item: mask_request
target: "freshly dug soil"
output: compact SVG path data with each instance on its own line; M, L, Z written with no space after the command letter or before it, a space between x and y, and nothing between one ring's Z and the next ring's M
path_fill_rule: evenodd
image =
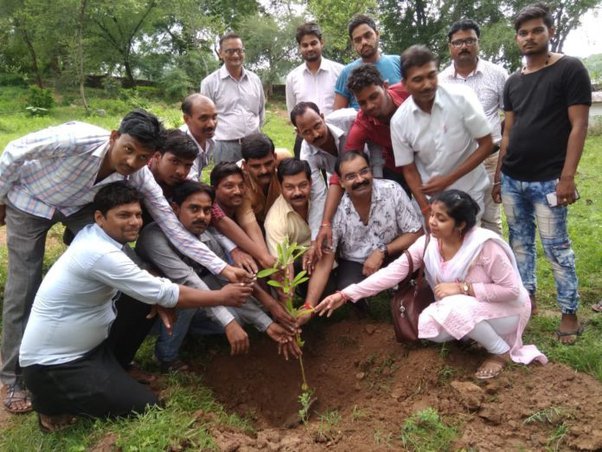
M277 354L275 344L265 337L254 337L249 355L232 357L224 353L215 354L203 373L205 383L214 390L217 399L229 409L253 421L257 433L252 435L226 428L212 431L221 450L270 450L293 451L316 450L366 450L405 449L401 440L401 428L407 417L428 407L436 408L444 423L457 429L458 434L450 449L485 450L602 450L602 384L593 378L556 363L526 366L510 365L495 380L475 381L473 374L486 355L483 351L462 342L445 345L427 344L408 346L396 344L391 324L356 320L344 320L325 324L304 334L305 343L303 359L309 384L317 400L312 406L308 424L299 423L301 379L298 361L286 361Z

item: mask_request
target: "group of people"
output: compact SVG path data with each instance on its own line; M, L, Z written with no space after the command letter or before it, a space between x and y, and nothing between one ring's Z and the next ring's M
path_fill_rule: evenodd
M299 26L296 37L304 63L289 73L286 83L287 108L296 133L295 158L260 131L266 113L261 80L245 67L242 37L229 32L220 39L219 55L224 65L201 82L200 93L190 94L181 104L184 126L165 131L157 118L141 109L128 113L114 132L76 121L36 132L8 144L0 159L0 224L7 224L8 276L3 307L1 380L5 387L4 407L13 414L37 410L41 429L49 432L70 424L76 416L123 416L160 403L144 382L150 378L132 364L136 351L155 323L160 327L154 351L163 372L187 369L178 352L187 333L225 334L233 355L249 351L246 323L267 334L286 358L300 355L294 336L315 314L329 315L348 300L365 316L369 296L396 285L409 272L408 251L414 268L422 267L437 300L419 316L419 337L437 342L472 338L489 353L474 375L481 380L497 376L507 362L547 361L534 345L523 346L521 335L536 307L535 244L536 226L556 280L561 319L557 334L562 343L574 342L583 329L577 317L579 299L573 254L567 232L567 206L578 198L574 178L584 145L591 92L587 71L577 59L547 50L554 31L552 16L544 4L526 6L515 19L516 41L524 57L524 67L509 77L503 68L479 57L480 28L472 19L452 24L448 34L451 65L439 74L437 57L426 47L414 44L399 56L381 54L377 27L369 16L357 15L349 23L349 37L360 58L345 66L322 57L324 42L319 26L312 22ZM256 279L257 270L275 265L280 244L286 240L309 247L294 267L308 271L309 279L300 292L307 314L295 320L283 307L280 294ZM69 247L41 280L46 235L52 224L65 223ZM510 232L510 246L501 238L500 201L504 207ZM212 164L208 185L198 181Z

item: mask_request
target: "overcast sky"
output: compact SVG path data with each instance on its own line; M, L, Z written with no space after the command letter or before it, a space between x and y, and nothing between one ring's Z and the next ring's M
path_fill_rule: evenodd
M587 13L583 18L581 27L571 32L567 38L562 51L566 54L579 57L586 57L595 54L602 53L602 33L600 29L600 20L602 17L602 8L598 8Z

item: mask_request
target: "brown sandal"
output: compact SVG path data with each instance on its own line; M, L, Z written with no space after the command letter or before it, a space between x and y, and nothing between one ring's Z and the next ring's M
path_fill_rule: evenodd
M6 393L3 403L6 411L12 414L24 414L32 411L31 395L29 391L21 386L19 383L15 383L7 386ZM22 405L22 408L16 408L17 405Z
M38 423L40 430L44 433L52 433L60 431L65 429L69 427L75 423L77 419L75 416L69 415L57 415L53 416L45 415L38 413Z
M480 380L484 380L494 378L498 376L502 371L506 364L510 359L508 352L500 355L492 355L488 356L475 373L475 378Z

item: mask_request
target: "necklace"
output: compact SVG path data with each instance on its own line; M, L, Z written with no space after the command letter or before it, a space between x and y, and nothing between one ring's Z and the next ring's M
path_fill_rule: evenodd
M551 57L551 53L548 53L545 61L543 66L541 68L537 68L537 70L538 70L548 65L549 61ZM528 69L527 65L526 65L521 68L521 74L525 74L526 73ZM529 71L532 72L536 72L534 71Z

